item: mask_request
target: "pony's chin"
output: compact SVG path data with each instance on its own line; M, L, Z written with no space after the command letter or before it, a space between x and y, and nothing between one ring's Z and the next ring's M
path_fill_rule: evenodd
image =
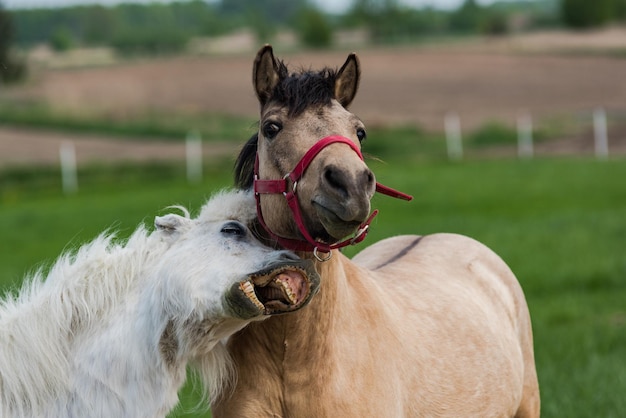
M314 294L319 290L320 279L311 260L292 260L273 264L248 276L245 280L235 283L225 297L225 304L232 315L241 319L247 319L296 311L306 305Z

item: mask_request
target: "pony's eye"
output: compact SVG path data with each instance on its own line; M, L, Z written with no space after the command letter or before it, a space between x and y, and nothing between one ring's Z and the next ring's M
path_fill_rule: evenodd
M358 128L356 134L359 141L359 142L363 142L366 139L367 135L365 129L361 128Z
M280 123L272 121L268 121L263 124L262 129L263 136L268 139L272 139L282 130L282 126Z
M246 235L246 229L241 223L235 222L229 222L225 224L222 227L220 232L225 235L241 237Z

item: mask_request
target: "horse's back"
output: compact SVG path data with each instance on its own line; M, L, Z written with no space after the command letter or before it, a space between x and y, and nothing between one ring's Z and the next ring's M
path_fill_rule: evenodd
M508 395L519 396L519 405L510 416L535 417L539 412L539 394L534 359L530 318L523 292L515 276L503 260L486 246L470 238L455 234L435 234L423 236L406 235L389 238L369 246L354 257L353 262L369 271L370 276L388 292L403 319L400 332L404 335L415 335L414 344L423 345L426 340L430 346L426 351L437 352L443 369L447 360L458 365L459 356L468 356L464 363L470 366L460 374L466 385L472 383L471 374L487 373L492 380L502 379L503 388L508 386Z
M410 288L431 285L430 280L435 279L436 284L445 287L458 283L462 286L479 286L496 298L501 300L512 309L524 296L518 281L506 263L493 251L478 241L463 235L444 233L423 236L413 235L401 235L382 240L368 247L353 257L352 262L367 269L380 280L390 280L395 283L399 273L405 278L402 285Z
M448 308L454 310L462 310L467 307L469 313L478 304L483 312L488 311L498 316L497 320L502 321L521 332L520 328L529 318L528 310L523 292L517 279L505 262L493 251L481 243L471 238L456 234L441 233L424 236L410 235L398 236L382 240L366 248L352 259L354 263L366 269L371 277L393 294L394 300L403 306L403 312L411 312L411 308L420 305L429 310L436 310L447 304L454 304Z

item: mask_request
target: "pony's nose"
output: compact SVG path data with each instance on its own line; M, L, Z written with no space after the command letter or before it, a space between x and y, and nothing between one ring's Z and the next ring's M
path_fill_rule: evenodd
M297 261L301 260L301 258L291 251L285 250L281 250L279 253L277 258L281 260L282 261Z
M368 195L375 189L375 177L372 171L366 167L357 173L354 177L347 171L333 165L330 165L324 168L323 179L325 182L333 191L337 193L343 198L350 198L354 193L359 194L364 192Z

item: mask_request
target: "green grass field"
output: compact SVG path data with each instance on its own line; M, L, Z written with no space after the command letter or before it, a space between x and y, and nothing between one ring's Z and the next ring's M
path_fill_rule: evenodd
M424 234L443 231L465 234L484 242L502 256L517 275L526 293L533 321L537 367L541 384L543 417L622 417L626 408L626 235L626 160L597 161L590 159L539 159L532 161L469 161L457 163L407 159L370 164L381 182L414 195L415 201L408 203L377 195L372 203L381 210L364 245L395 234ZM75 247L107 228L120 230L120 236L127 236L140 221L148 224L170 204L184 204L195 212L212 191L231 184L230 165L225 163L206 166L203 184L189 185L184 181L184 167L161 165L109 167L92 167L79 173L80 191L74 196L62 196L59 179L51 178L51 170L15 170L0 174L0 287L16 286L26 273L51 262L64 250ZM196 398L185 391L186 407L195 406ZM347 253L354 254L359 248L350 248ZM172 416L202 416L193 413Z

